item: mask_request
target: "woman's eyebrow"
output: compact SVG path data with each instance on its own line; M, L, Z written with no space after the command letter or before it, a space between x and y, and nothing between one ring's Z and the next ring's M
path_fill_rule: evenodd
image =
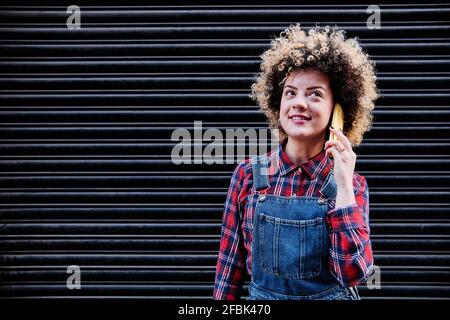
M323 89L325 92L326 90L324 87L320 86L311 86L313 87L308 87L307 90L309 90L317 88ZM291 87L289 88L297 89L295 86L287 85L284 87Z
M313 86L306 89L308 90L318 88L323 89L325 92L326 90L324 87L320 86Z

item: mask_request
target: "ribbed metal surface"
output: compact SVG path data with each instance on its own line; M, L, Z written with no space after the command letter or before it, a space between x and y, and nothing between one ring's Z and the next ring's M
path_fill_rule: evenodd
M221 5L214 2L156 2L152 5L134 6L127 1L110 3L111 7L82 5L82 30L68 30L65 26L67 15L65 6L0 7L0 196L1 238L0 295L8 297L44 297L211 298L223 207L230 176L236 164L212 165L201 164L175 165L170 161L172 131L179 127L192 128L194 120L203 120L203 128L266 128L265 119L248 97L253 75L258 72L259 56L269 45L270 39L292 23L300 22L304 26L336 24L348 30L349 36L359 36L363 45L376 60L382 97L377 104L374 127L358 150L357 171L366 176L370 189L370 213L375 262L381 269L382 290L369 290L361 285L360 294L367 299L413 298L430 299L450 297L450 222L449 218L450 72L449 4L382 4L382 30L366 29L367 5L310 5L297 2L261 2L259 6L242 1ZM80 265L82 290L68 290L66 268L70 265Z

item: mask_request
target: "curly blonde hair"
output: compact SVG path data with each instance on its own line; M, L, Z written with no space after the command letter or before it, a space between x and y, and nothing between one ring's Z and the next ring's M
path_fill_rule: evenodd
M311 29L307 33L300 28L300 23L288 27L276 38L271 41L271 47L262 54L261 72L256 75L255 80L251 87L252 92L250 97L259 104L260 110L266 114L270 128L279 129L279 135L280 141L288 136L278 124L280 106L284 83L289 75L300 69L312 68L328 75L333 93L334 103L339 102L343 109L345 116L343 133L348 137L353 147L359 145L365 132L371 129L373 117L374 101L380 96L376 85L375 64L362 49L356 38L345 39L345 31L337 27L330 28L329 26L321 27L317 26Z

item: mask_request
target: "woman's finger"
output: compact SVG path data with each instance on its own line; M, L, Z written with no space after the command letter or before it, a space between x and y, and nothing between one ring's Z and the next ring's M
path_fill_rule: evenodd
M335 147L331 148L331 151L333 155L333 158L336 159L342 158L342 155L340 151Z
M336 141L339 141L337 140L328 140L325 142L324 149L328 149L329 147L334 145Z
M332 146L336 146L340 152L346 150L345 146L344 145L341 141L337 140L331 140L327 141L324 148L325 150Z
M342 154L341 153L337 148L336 146L333 146L329 148L326 150L326 154L328 157L331 153L332 154L334 159L336 159L336 157L338 157L342 158Z
M333 131L333 132L344 145L347 150L352 150L352 148L351 144L346 136L339 130L332 128L329 129Z

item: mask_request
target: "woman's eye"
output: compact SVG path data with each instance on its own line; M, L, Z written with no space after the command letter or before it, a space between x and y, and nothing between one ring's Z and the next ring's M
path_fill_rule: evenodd
M288 90L284 93L287 95L289 95L290 92L293 93L295 92L292 90Z
M322 93L320 91L316 90L316 91L311 92L317 96L322 97Z

